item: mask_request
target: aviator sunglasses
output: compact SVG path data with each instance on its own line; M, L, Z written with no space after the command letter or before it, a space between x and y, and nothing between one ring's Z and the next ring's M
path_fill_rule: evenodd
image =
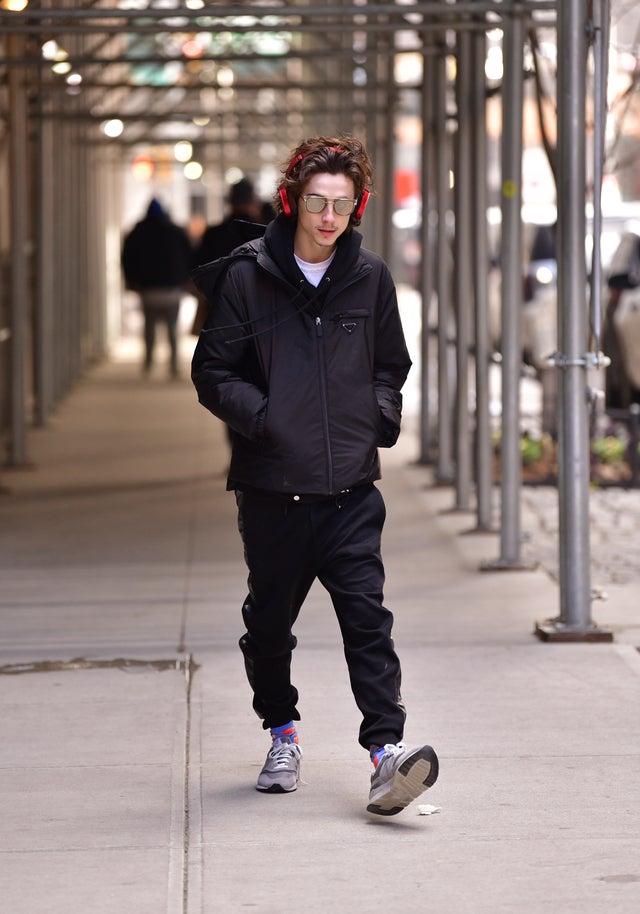
M322 212L330 202L333 204L334 211L337 215L344 216L350 215L354 212L357 200L350 198L342 198L332 199L317 195L311 194L300 197L304 202L307 212L314 214L318 214Z

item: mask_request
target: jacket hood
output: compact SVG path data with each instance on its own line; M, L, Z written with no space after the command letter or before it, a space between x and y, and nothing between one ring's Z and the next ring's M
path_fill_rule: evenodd
M154 198L150 202L146 214L146 218L165 220L168 219L168 214L158 199Z
M264 239L265 251L277 266L283 275L294 287L298 287L304 281L308 295L317 296L317 289L307 282L294 257L294 244L296 221L280 213L266 228ZM325 275L329 277L333 285L356 267L362 241L361 234L353 229L349 229L338 238L335 255Z

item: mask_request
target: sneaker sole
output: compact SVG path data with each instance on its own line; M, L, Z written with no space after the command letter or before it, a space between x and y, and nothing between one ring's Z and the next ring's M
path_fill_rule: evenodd
M256 790L262 793L279 794L289 793L294 791L298 788L296 783L294 786L287 788L279 784L275 783L268 787L264 787L256 784Z
M397 814L436 782L439 770L439 763L434 750L429 747L424 747L404 761L396 772L388 792L382 797L370 803L367 807L367 812L377 816L392 816Z

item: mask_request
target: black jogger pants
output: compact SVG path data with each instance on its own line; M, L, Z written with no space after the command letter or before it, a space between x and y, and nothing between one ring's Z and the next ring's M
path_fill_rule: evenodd
M247 596L242 611L247 631L240 640L248 679L254 694L253 706L266 729L300 718L296 706L298 695L290 676L292 651L296 644L292 629L313 581L317 578L330 594L341 631L352 691L363 718L358 740L364 748L402 740L405 712L400 693L400 666L391 635L393 616L383 605L384 570L380 553L381 534L385 518L384 500L375 485L366 485L327 500L295 499L251 490L237 493L239 527L249 571Z

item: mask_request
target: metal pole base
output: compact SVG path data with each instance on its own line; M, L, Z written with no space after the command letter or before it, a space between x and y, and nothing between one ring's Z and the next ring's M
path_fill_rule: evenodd
M470 514L474 510L470 507L456 506L450 508L442 509L437 512L439 516L455 515L460 514Z
M484 572L497 571L531 571L536 569L539 563L535 562L526 562L520 559L516 560L510 560L500 558L486 561L480 564L479 570Z
M613 632L599 628L595 623L586 628L572 627L567 625L556 618L547 620L541 623L536 623L534 633L540 640L547 642L556 642L609 643L613 641Z
M453 485L455 480L453 476L445 474L435 473L434 478L433 487L449 487Z
M485 525L479 524L474 527L467 530L462 531L457 535L464 536L486 534L498 534L500 529L490 525Z

